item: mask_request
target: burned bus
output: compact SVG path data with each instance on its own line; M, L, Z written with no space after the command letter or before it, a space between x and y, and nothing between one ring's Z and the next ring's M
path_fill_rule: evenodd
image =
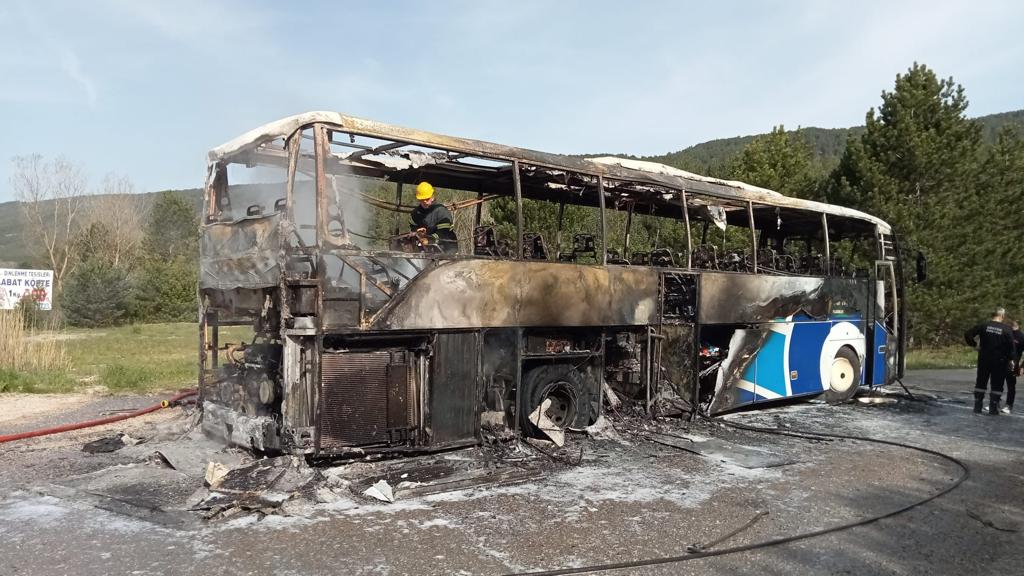
M851 209L789 197L739 182L715 179L648 162L610 157L582 159L405 128L330 112L310 112L264 125L210 151L202 222L199 292L199 380L204 431L255 450L329 457L376 453L417 453L479 443L485 435L540 434L538 428L577 429L593 424L611 394L654 414L715 414L762 402L807 395L842 401L862 386L887 384L902 374L905 336L900 243L885 221ZM427 181L451 215L452 249L441 250L408 221L417 204L416 186Z

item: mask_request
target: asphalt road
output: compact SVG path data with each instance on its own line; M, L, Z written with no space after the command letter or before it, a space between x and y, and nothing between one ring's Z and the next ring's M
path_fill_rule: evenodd
M76 436L73 442L33 440L0 446L0 574L496 574L629 561L683 554L688 544L708 542L746 523L760 510L769 514L722 546L748 544L882 514L934 493L958 477L958 468L934 457L902 449L846 440L818 441L737 431L713 423L677 424L678 432L771 452L794 463L778 467L750 469L716 458L676 450L626 434L626 442L588 441L581 465L552 467L543 478L526 483L473 489L380 504L356 496L267 517L245 515L219 521L158 522L89 497L89 472L118 464L113 472L164 474L158 466L126 465L145 456L146 444L108 455L82 455L80 444L101 434ZM919 371L906 377L912 391L939 397L928 401L832 406L806 403L733 415L732 421L897 440L949 454L968 464L971 477L955 491L900 516L839 533L745 553L611 572L615 574L868 574L905 575L1024 574L1024 417L973 415L968 404L971 375L969 371ZM159 422L126 424L139 436L159 433ZM71 482L83 489L71 494L56 494L44 487ZM184 493L188 484L172 488Z

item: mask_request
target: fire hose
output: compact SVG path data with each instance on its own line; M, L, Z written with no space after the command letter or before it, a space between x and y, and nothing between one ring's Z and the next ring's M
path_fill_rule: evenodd
M24 439L60 433L112 423L151 413L161 409L178 405L185 399L197 394L198 390L188 390L177 394L156 404L126 413L107 417L30 431L5 435L0 435L0 443L4 443Z

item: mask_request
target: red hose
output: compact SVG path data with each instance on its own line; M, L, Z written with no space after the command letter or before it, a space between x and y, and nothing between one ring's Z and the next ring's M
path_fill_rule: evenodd
M197 390L189 390L178 394L157 404L131 412L102 418L25 432L6 435L0 435L0 443L54 434L102 425L120 421L150 413L176 404L183 399L197 394Z

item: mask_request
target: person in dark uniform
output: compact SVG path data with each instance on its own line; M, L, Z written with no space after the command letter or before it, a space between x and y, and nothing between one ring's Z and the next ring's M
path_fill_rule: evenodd
M421 182L416 189L416 198L419 202L418 206L414 208L410 216L410 230L416 234L419 240L420 246L425 248L431 244L438 246L443 252L449 253L456 252L458 248L458 242L454 230L453 217L451 211L441 203L434 203L434 188L427 182Z
M977 346L978 351L977 377L974 392L974 413L981 413L986 389L990 385L990 395L989 414L998 416L1000 399L1006 377L1016 353L1012 330L1004 322L1005 310L1000 306L994 312L990 321L977 325L965 332L965 339L969 346Z
M1004 406L1001 411L1006 414L1012 413L1015 396L1015 390L1017 381L1017 377L1022 375L1021 359L1024 352L1024 332L1021 331L1018 321L1014 320L1010 324L1014 341L1016 354L1013 358L1013 364L1006 378L1006 397Z

